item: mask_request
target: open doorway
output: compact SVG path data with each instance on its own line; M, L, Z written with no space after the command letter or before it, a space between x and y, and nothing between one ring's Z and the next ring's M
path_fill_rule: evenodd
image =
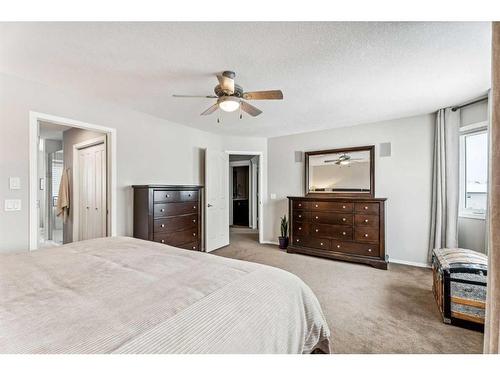
M260 197L259 186L259 175L260 155L253 155L229 154L229 219L230 243L237 241L246 241L259 242L259 201Z
M114 140L114 130L92 125L41 114L31 113L30 131L30 153L30 249L46 248L82 240L108 236L114 233L114 197L112 192L116 182L116 176L112 167L115 159Z

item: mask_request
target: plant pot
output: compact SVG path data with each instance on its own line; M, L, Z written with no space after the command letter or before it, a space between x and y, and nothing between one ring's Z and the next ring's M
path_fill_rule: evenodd
M288 245L289 239L288 237L279 237L279 248L282 249L287 249Z

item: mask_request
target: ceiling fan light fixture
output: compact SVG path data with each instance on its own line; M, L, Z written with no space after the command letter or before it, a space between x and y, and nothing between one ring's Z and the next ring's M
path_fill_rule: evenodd
M238 98L234 97L223 97L219 98L218 103L220 109L226 112L233 112L240 108L240 101Z

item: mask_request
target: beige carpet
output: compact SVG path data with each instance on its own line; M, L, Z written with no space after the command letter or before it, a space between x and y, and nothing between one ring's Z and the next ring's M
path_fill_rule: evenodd
M431 292L432 279L430 269L391 264L388 271L378 270L371 267L295 254L289 254L272 245L260 245L257 241L257 233L248 230L233 229L231 235L231 245L213 252L218 255L266 264L284 269L295 274L308 284L318 297L331 329L334 353L481 353L483 334L442 323Z

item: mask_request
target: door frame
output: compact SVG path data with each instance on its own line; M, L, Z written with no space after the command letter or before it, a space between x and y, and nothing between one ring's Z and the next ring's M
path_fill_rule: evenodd
M264 160L264 153L261 151L224 151L229 155L246 155L259 156L258 169L258 219L258 223L257 223L259 234L259 243L265 243L263 230L264 226L264 211L263 198L264 194L263 189L263 174L264 170L263 166ZM232 199L232 192L229 190L228 199ZM232 187L230 187L228 183L228 189ZM229 163L227 167L229 170ZM232 200L230 203L232 204ZM229 232L229 225L228 230Z
M116 236L117 230L117 198L116 194L117 188L117 158L116 154L117 142L117 134L116 129L53 115L33 111L29 111L29 197L29 251L38 249L39 239L39 223L37 202L38 180L38 173L37 169L38 157L38 150L39 122L43 121L86 130L96 131L104 133L107 139L108 179L108 205L109 213L108 217L109 229L108 235Z
M79 202L79 194L80 196L79 188L80 184L79 177L80 170L78 152L83 149L97 145L104 144L105 149L107 150L107 139L106 134L102 136L87 140L73 145L73 168L72 175L73 197L73 202ZM73 242L79 241L79 205L75 204L73 207ZM108 159L106 151L106 176L109 176L108 169ZM107 196L109 193L108 182L106 179L106 188ZM109 231L109 222L107 222L107 234ZM108 206L108 197L106 197L106 206Z

